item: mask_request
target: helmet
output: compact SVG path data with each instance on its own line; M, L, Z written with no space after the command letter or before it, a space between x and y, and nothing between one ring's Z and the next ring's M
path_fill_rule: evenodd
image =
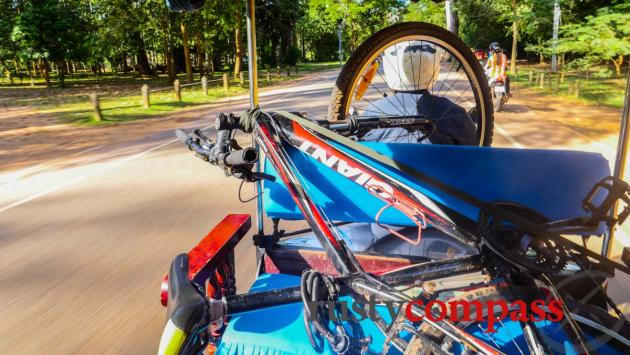
M392 90L407 92L430 89L433 84L437 75L441 57L434 45L418 41L410 41L412 42L399 43L387 48L384 52L382 60L386 83Z
M503 52L503 50L499 43L498 42L494 42L490 44L489 49L492 52L496 53Z

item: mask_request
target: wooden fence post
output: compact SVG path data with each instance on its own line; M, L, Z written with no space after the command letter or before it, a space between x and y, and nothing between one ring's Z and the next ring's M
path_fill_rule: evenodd
M541 72L539 78L540 79L539 82L539 87L540 89L544 89L544 83L545 73L543 72Z
M564 79L565 73L563 70L560 74L560 83L562 84L564 83Z
M178 79L177 78L174 82L174 87L176 100L179 102L181 102L182 101L181 96L181 88L180 83Z
M281 70L279 66L277 66L277 72L278 78L281 78Z
M270 70L267 70L266 73L266 79L268 83L271 83L271 77Z
M95 122L100 122L102 121L102 117L99 98L97 93L95 92L94 92L89 95L90 97L91 103L93 107L94 111L94 115L93 117Z
M589 69L586 69L586 86L590 85L589 84L589 73L590 73Z
M205 96L208 96L208 85L207 87L208 80L206 76L202 76L201 80L202 90Z
M580 80L576 80L575 85L574 91L574 95L577 99L579 97L580 93Z
M553 95L557 95L559 91L560 87L560 83L562 74L560 73L558 74L557 72L556 77L556 84L555 89L553 93L555 94Z
M227 92L229 91L229 84L228 75L229 74L225 73L223 75L223 81L224 91Z
M243 71L240 71L239 74L239 79L241 87L245 86L244 85L244 76Z
M528 82L531 83L533 79L533 71L530 70L529 73Z
M147 84L143 84L141 88L142 98L143 106L145 109L149 109L150 107L149 88Z

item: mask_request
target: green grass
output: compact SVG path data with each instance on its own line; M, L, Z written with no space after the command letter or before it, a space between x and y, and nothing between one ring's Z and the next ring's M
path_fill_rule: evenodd
M324 62L320 63L299 63L298 67L301 73L303 70L304 72L308 72L326 70L336 69L341 67L339 63L340 62Z
M150 109L143 108L141 95L131 95L119 97L103 97L100 101L102 122L95 122L93 108L88 98L84 96L82 100L42 107L42 112L53 113L64 122L84 124L109 124L149 118L175 112L181 109L210 103L222 98L246 93L248 89L234 86L227 93L221 88L209 89L208 96L205 96L200 87L190 88L183 88L181 92L182 102L177 102L173 90L154 92L150 93Z
M558 85L556 74L552 74L552 88L550 89L546 77L544 88L540 89L538 81L529 83L529 70L538 73L545 71L545 75L548 75L548 68L539 66L520 66L518 78L514 80L519 84L545 94L558 96L568 100L575 100L586 104L607 106L617 108L622 108L624 104L624 95L626 84L625 76L618 77L611 74L599 74L591 72L587 81L586 71L567 71L564 77L564 81ZM579 97L576 97L574 92L569 93L571 86L575 87L578 79L580 83ZM537 77L534 73L533 80Z
M210 103L229 96L247 94L247 72L244 76L246 81L244 86L230 74L230 92L224 92L222 81L211 82L222 78L222 73L215 73L208 84L208 96L204 95L199 84L182 88L182 103L176 100L173 89L167 83L167 79L164 75L152 78L141 78L131 74L103 75L95 78L90 74L76 74L66 78L66 88L62 89L57 87L46 88L40 79L35 87L31 87L28 78L21 84L0 85L0 106L29 106L40 112L53 114L64 122L80 124L101 125L118 123L161 116L183 109ZM259 74L259 86L263 87L298 78L292 68L290 77L286 77L286 68L281 68L281 77L279 78L275 69L271 71L271 82L268 82L266 73L262 68ZM339 64L335 62L326 63L302 63L298 65L300 75L310 72L339 68ZM89 98L91 92L99 92L102 119L99 123L94 120L94 113ZM144 109L139 88L146 83L151 90L165 88L166 90L150 92L150 109ZM185 75L180 74L178 78L182 84L186 85ZM200 74L194 74L194 83L200 83Z

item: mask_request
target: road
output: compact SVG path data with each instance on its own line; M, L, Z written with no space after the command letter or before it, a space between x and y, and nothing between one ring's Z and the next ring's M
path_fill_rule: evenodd
M164 124L163 129L130 142L115 145L99 144L67 157L25 168L0 173L0 298L3 302L0 312L0 353L45 353L60 354L93 352L134 354L155 353L166 315L159 302L159 284L174 255L189 249L228 213L253 213L253 204L241 204L236 197L239 181L224 178L221 172L196 159L173 139L172 129L182 125L186 128L208 126L217 111L240 111L247 107L246 101L237 101L195 112L195 119ZM523 108L516 98L510 111L497 115L496 146L560 148L578 148L599 151L611 158L610 136L595 140L579 137L574 131L544 118L542 112ZM316 116L325 114L330 89L337 72L314 74L293 87L267 92L260 101L266 109L292 109L309 112ZM255 266L252 246L246 238L237 248L237 278L241 291L250 284ZM254 190L247 185L243 195L251 196Z

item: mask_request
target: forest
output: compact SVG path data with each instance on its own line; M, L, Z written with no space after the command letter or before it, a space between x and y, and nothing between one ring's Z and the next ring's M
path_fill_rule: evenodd
M502 44L508 57L544 63L555 53L570 67L583 68L604 64L610 65L618 76L630 53L630 2L625 0L453 0L438 2L423 0L415 2L394 0L256 0L256 12L259 65L263 68L274 68L302 62L321 62L338 60L338 30L341 34L343 50L342 55L345 59L369 35L390 24L402 21L422 21L447 26L445 6L450 6L450 27L472 48L486 48L490 42L496 41ZM48 85L64 86L64 77L77 71L88 72L95 76L105 73L135 73L139 76L148 77L165 74L171 83L178 73L185 73L189 83L195 73L211 73L229 70L235 77L246 68L245 7L242 1L207 0L204 8L195 13L171 13L162 0L0 0L0 70L6 81L37 77ZM554 7L557 3L561 13L559 37L555 44L552 40Z

